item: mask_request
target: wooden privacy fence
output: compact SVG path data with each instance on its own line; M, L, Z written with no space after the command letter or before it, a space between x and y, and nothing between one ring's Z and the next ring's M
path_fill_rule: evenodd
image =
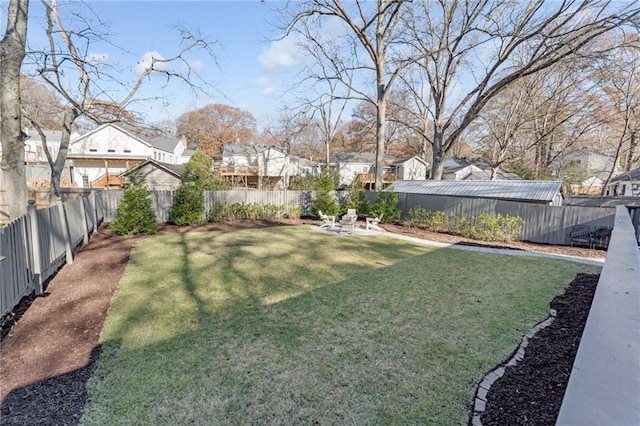
M0 229L0 317L9 312L19 303L20 299L34 291L42 295L44 282L54 275L64 263L72 263L74 254L82 245L87 243L90 233L95 230L104 217L104 204L102 194L93 192L88 197L78 198L64 203L60 202L53 206L36 210L33 201L28 205L28 214L10 222Z
M265 205L269 204L288 208L293 207L300 207L302 216L311 215L311 204L315 196L313 191L266 191L229 190L231 191L204 191L204 198L205 212L208 212L215 203L223 203L228 205L236 203L243 203L248 204L255 203ZM173 202L174 191L151 191L150 193L156 218L160 222L165 222L169 220L169 212ZM123 196L123 190L114 190L104 191L105 203L105 222L114 221L117 208Z
M615 207L548 206L547 205L479 198L467 198L399 193L398 197L399 201L398 205L402 212L402 217L407 218L411 209L418 206L433 211L443 211L447 213L453 213L457 219L464 217L469 218L475 217L482 213L508 215L521 217L525 222L523 230L519 237L520 240L555 245L569 245L568 234L573 226L580 224L588 225L592 228L601 227L613 227L615 212Z

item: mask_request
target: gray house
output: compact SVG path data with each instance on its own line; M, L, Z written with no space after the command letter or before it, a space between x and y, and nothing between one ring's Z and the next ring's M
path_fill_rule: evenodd
M185 170L184 164L173 164L163 163L152 159L148 159L122 173L121 178L125 179L133 174L137 174L144 179L148 190L176 190L180 185L182 176Z

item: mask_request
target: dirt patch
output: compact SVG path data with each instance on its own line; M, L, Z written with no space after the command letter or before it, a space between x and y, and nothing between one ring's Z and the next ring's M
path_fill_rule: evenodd
M64 266L46 287L46 297L33 298L22 306L23 316L15 316L2 325L4 338L0 344L0 424L77 424L82 414L86 400L86 383L92 372L100 351L98 344L100 333L110 301L124 272L132 248L137 241L145 237L124 238L113 235L107 227L102 226L91 238L90 243L77 254L73 264ZM197 231L221 231L234 229L314 223L314 221L286 220L278 222L259 221L232 223L214 223L199 227L179 227L161 224L158 234ZM447 235L394 225L384 225L387 230L430 240L455 244L463 243L484 244ZM501 244L496 246L590 257L603 257L603 252L565 247L546 247L544 251L537 245L522 243Z

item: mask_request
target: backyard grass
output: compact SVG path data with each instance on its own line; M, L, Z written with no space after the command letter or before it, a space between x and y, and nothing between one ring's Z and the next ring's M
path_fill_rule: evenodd
M89 386L89 399L82 424L267 424L466 424L474 387L486 372L510 354L526 330L547 315L549 301L567 285L578 272L598 272L598 268L570 262L540 258L505 256L423 246L380 236L363 237L327 235L302 226L216 232L162 235L139 242L133 252L127 270L113 301L101 337L103 352Z

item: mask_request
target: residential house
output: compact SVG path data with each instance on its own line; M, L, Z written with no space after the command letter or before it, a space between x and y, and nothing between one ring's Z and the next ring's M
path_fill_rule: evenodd
M442 179L447 180L491 180L491 167L479 160L472 160L460 157L451 157L444 160ZM520 176L499 168L496 172L495 180L521 180Z
M25 138L25 143L24 148L25 152L25 156L27 185L31 187L42 187L50 185L50 167L45 153L44 146L39 133L32 129L28 128L24 130ZM44 130L43 132L46 138L47 147L52 158L55 159L58 155L62 133L61 131L53 130ZM61 177L61 182L62 186L70 186L69 181L69 177L65 172ZM74 132L71 137L77 137L78 134ZM0 144L0 159L2 155L2 150Z
M288 187L290 177L298 175L299 171L299 158L288 154L285 148L272 146L264 146L229 144L223 148L222 158L219 167L220 175L236 183L241 183L248 187L261 187L265 185L272 187Z
M614 163L610 157L597 153L590 152L583 150L576 150L567 153L561 157L553 164L552 173L557 176L568 173L578 174L581 177L579 182L571 183L569 186L572 194L596 195L601 193L604 183L611 173L614 167Z
M314 176L319 176L322 172L322 168L320 162L304 158L299 158L297 164L298 162L298 171L297 175L304 177L309 175Z
M375 153L338 152L333 154L332 159L332 163L336 165L339 177L339 187L345 187L350 186L355 182L359 183L366 187L372 187L375 183ZM395 158L389 154L384 154L383 167L384 181L389 183L396 179L395 171L396 169L392 164Z
M179 164L182 160L183 154L186 148L186 140L173 137L165 137L149 138L135 134L114 124L104 124L83 135L71 140L67 157L67 167L72 183L80 187L99 187L120 186L122 182L120 175L128 169L148 159L153 159L159 162L170 164Z
M425 180L428 175L428 163L422 159L416 156L412 156L412 157L396 159L391 164L392 172L398 180Z
M618 175L611 179L606 188L606 195L613 196L640 197L640 168L638 168Z
M146 188L151 191L154 190L175 190L180 186L182 177L186 167L182 164L172 164L164 163L151 159L147 159L122 173L119 177L126 179L134 174L139 176L144 179Z

